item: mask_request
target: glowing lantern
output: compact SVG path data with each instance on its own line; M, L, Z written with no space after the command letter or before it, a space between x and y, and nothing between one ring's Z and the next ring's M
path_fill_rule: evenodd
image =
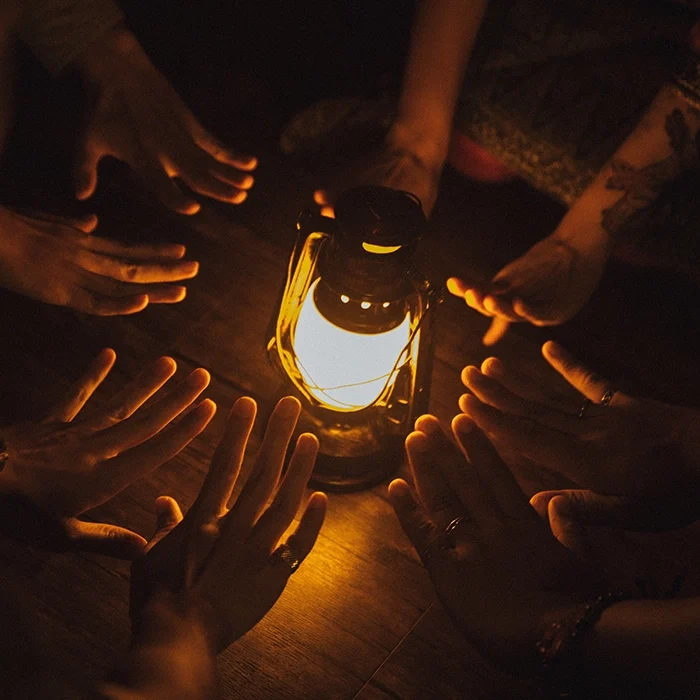
M329 489L348 490L369 487L385 478L400 465L403 438L411 429L415 417L427 409L429 376L432 364L432 315L440 295L413 266L412 254L427 225L419 201L413 195L381 187L359 187L346 192L336 204L336 220L304 212L297 223L298 238L289 263L289 271L267 348L274 362L299 395L305 408L299 427L317 434L322 447L312 481Z

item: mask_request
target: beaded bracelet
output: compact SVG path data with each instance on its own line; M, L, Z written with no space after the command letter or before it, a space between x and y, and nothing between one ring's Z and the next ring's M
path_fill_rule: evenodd
M539 657L544 689L550 697L561 698L575 698L573 689L579 687L575 664L569 663L573 654L572 648L585 632L593 628L607 608L616 603L633 597L622 592L609 592L599 596L595 600L579 605L568 618L552 623L548 628L543 638L537 643L536 650Z

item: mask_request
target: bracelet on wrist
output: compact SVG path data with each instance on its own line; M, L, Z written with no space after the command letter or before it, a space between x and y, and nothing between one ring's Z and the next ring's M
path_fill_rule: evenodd
M536 648L539 659L543 687L548 697L555 698L568 698L572 700L580 695L585 697L585 690L580 674L579 655L580 645L587 632L591 631L606 609L618 602L636 597L620 592L608 592L590 601L580 604L565 618L550 624L542 639L537 643Z

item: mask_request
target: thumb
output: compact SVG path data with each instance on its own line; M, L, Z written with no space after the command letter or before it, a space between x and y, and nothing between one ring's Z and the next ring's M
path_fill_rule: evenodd
M490 346L495 344L503 338L508 330L510 325L509 321L496 315L491 322L489 328L483 336L482 341L485 346Z
M556 495L548 501L548 514L551 532L561 544L578 555L585 561L593 561L593 554L585 527L582 523L573 516L568 496Z
M97 170L101 155L86 139L80 148L75 164L73 176L76 195L77 199L82 201L91 197L94 193L97 186L98 176Z
M131 560L142 555L146 546L146 540L138 534L130 530L117 526L104 523L85 522L72 518L65 523L67 537L70 543L71 548L83 551L90 552L122 559Z
M178 525L183 519L183 514L176 500L168 496L160 496L155 502L156 526L154 534L149 541L146 550L149 551Z

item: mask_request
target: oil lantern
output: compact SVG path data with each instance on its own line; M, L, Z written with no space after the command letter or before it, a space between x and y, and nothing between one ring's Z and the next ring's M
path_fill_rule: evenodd
M332 490L359 490L381 482L399 467L403 454L403 439L411 430L416 417L427 410L433 350L433 315L441 293L414 267L413 254L427 224L419 200L411 194L382 187L367 186L350 189L337 200L335 220L305 210L297 222L298 234L267 348L273 362L304 406L298 429L315 433L320 439L320 452L311 483Z

